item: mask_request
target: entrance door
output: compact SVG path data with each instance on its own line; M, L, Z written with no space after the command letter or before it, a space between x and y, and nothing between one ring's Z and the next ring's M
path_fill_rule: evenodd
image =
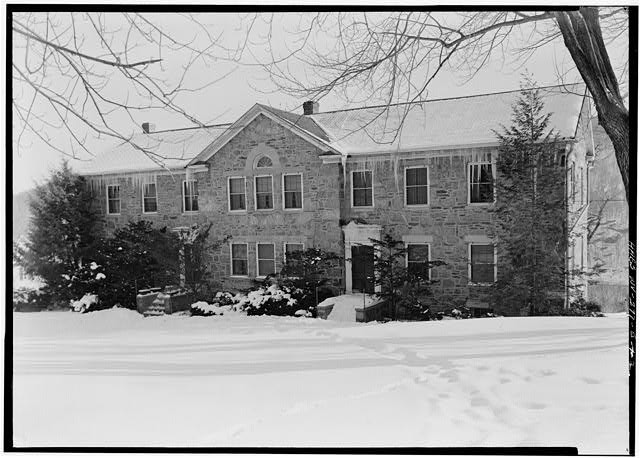
M374 251L372 246L360 245L362 246L351 246L351 253L352 285L352 290L369 293L374 293L374 284L373 280L374 274Z

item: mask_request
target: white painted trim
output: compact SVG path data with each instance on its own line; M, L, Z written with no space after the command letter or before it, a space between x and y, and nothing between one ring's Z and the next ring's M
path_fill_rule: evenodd
M227 193L228 213L246 213L248 205L247 194L247 183L246 176L228 176L227 179ZM245 209L231 210L231 194L230 183L231 179L244 179L244 185Z
M484 242L467 242L468 256L468 286L492 286L497 280L497 247L495 243L491 242L488 243ZM493 245L494 251L494 278L493 282L489 283L485 282L473 282L471 275L472 268L471 249L472 245Z
M373 170L365 169L367 170L352 170L350 173L351 181L350 186L351 184L351 209L370 209L375 208L375 192L374 175ZM354 206L354 192L355 191L354 186L353 173L361 173L363 172L371 172L371 182L372 202L372 206ZM361 189L366 189L365 187Z
M404 171L404 206L410 209L419 208L424 208L429 207L431 203L430 194L431 183L430 178L430 171L428 165L418 165L414 166L405 166ZM407 204L407 170L411 169L427 169L427 204Z
M153 181L155 182L143 182L141 188L141 198L142 210L142 214L158 214L159 205L158 202L158 196L157 181ZM144 202L145 197L144 193L145 185L149 185L150 184L154 184L155 186L156 211L150 212L145 211L145 207Z
M409 234L411 235L406 235L402 236L402 239L405 244L429 244L433 243L433 236L431 235L413 235Z
M302 172L296 172L294 173L282 173L282 207L284 211L304 211L304 181ZM301 206L298 208L285 208L285 176L293 176L295 175L299 175L301 179Z
M495 204L496 198L496 188L495 184L496 176L496 163L494 158L490 161L471 161L467 163L467 171L466 178L467 182L466 186L467 190L467 205L471 206L486 207ZM493 196L493 202L471 202L471 167L474 165L485 165L490 163L491 167L492 176L494 183L492 184Z
M197 195L198 199L198 210L191 210L187 211L186 208L186 204L185 197L186 199L185 188L185 183L187 183L187 181L191 182L195 182L199 181L193 179L191 180L183 180L182 183L182 213L185 214L194 214L199 213L200 203L199 198L199 194Z
M249 278L249 273L248 269L249 263L248 242L241 242L239 243L231 241L229 242L230 264L230 278ZM247 259L246 257L247 265L247 274L245 275L233 274L233 252L232 245L246 245Z
M471 234L464 237L464 241L468 243L483 244L491 244L493 243L493 239L483 234L473 235L475 234Z
M197 164L193 165L187 165L186 168L187 169L192 173L200 173L207 172L209 168L210 167L206 164Z
M276 244L273 242L255 242L256 248L256 274L255 278L260 279L264 279L268 275L260 275L259 268L259 260L260 262L258 247L260 245L273 245L273 252L274 258L273 256L274 268L274 275L277 274L277 268L276 257L277 259L276 250ZM264 260L271 260L269 259L261 258Z
M274 188L274 184L273 175L269 174L270 175L254 175L254 181L253 185L254 189L254 210L260 212L267 212L275 210ZM257 190L257 178L263 178L266 177L271 177L271 186L272 204L272 208L258 209Z
M405 247L407 251L405 253L405 266L408 270L409 266L408 253L408 249L409 245L426 245L428 249L428 262L432 262L431 251L431 243L417 242L405 242ZM430 282L431 278L431 268L429 265L428 270L428 279Z
M122 205L120 193L120 185L119 183L117 184L106 184L106 215L111 216L116 216L121 215ZM116 213L113 213L109 212L109 187L118 187L119 190L118 194L118 198L120 211Z

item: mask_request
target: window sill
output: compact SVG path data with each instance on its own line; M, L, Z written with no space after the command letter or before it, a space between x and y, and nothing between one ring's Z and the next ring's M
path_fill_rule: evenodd
M275 211L275 209L274 208L264 209L257 209L257 208L253 211L258 212L264 212L266 213Z
M247 279L250 277L247 275L230 275L229 278L242 279Z
M493 282L475 282L469 281L468 284L468 286L477 287L489 287L495 285L495 281Z
M373 209L376 207L374 206L353 206L352 204L351 209L356 210L366 210Z
M110 216L121 216L121 213L108 213L105 215Z
M198 214L199 212L199 210L195 210L197 211L183 211L182 214L189 214L187 215Z
M283 211L288 212L302 212L303 210L303 208L283 208Z
M247 212L247 210L245 209L241 210L228 210L228 213L233 214L246 214Z
M156 212L144 212L143 210L142 214L145 215L156 215L158 214L157 210Z
M495 201L491 201L493 202L468 202L467 204L468 206L479 207L487 207L492 205L495 204Z
M405 204L404 207L409 210L414 209L419 210L417 209L421 209L430 208L430 204L414 204L416 205Z

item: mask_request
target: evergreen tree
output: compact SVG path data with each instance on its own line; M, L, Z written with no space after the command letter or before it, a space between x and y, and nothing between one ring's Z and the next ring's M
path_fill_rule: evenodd
M78 268L95 241L97 217L92 204L92 194L84 178L75 175L64 161L59 170L53 172L49 180L36 188L34 198L30 201L31 217L26 243L17 250L17 260L24 268L27 273L41 278L45 283L47 291L52 294L54 299L67 300L72 297L67 288L67 281L63 275Z
M534 89L534 83L527 78L521 89L520 97L513 107L511 127L502 127L502 132L496 132L500 143L497 161L496 202L494 208L498 229L498 256L501 261L495 299L499 306L513 308L514 304L523 304L530 315L544 313L561 298L565 287L566 270L565 263L567 240L565 184L566 173L559 159L563 147L553 130L549 128L550 113L545 113L543 99L539 89Z

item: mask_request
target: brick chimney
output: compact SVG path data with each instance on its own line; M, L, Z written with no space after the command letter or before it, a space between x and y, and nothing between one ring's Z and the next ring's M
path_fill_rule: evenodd
M308 115L315 114L319 112L319 103L317 102L311 101L307 101L303 103L303 113L304 115Z
M143 123L142 124L142 128L144 133L151 133L155 131L155 124L147 122Z

